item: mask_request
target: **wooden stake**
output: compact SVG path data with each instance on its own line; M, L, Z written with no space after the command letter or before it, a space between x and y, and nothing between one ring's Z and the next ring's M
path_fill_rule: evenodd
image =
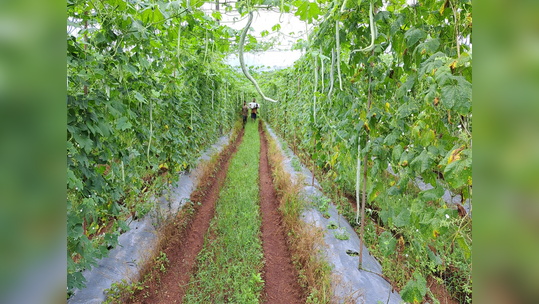
M294 128L294 154L297 155L296 148L296 128Z
M313 156L313 170L312 185L314 187L315 170L315 162L314 153ZM316 135L315 137L315 154L316 152Z
M359 262L358 269L362 269L362 255L364 244L364 229L365 221L364 221L366 197L366 188L367 168L368 154L369 156L368 150L364 157L363 186L362 201L361 210L361 215L360 238ZM369 115L371 104L371 76L369 76L368 91L367 118ZM367 132L366 143L367 143L369 139L368 133ZM373 68L373 64L371 62L371 68ZM371 54L374 55L374 49Z

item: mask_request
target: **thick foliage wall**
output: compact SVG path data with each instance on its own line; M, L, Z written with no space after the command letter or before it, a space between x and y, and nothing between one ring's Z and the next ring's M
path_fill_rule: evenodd
M296 139L301 155L314 159L318 170L350 195L355 196L358 143L361 147L360 163L368 168L366 195L368 206L382 225L393 233L372 236L389 257L394 255L396 240L392 235L401 235L411 262L405 267L411 273L416 266L424 278L430 273L443 276L461 301L471 301L471 225L467 229L454 209L448 207L441 198L445 188L471 201L472 177L472 59L471 47L472 21L471 1L436 1L430 0L409 7L405 1L389 1L386 7L382 1L374 1L373 22L376 26L374 48L364 51L358 50L371 44L368 1L343 3L338 1L316 5L320 9L315 16L314 28L307 41L300 42L300 47L306 47L307 52L292 68L258 75L259 81L264 84L263 90L282 102L277 104L265 103L267 120L291 143ZM418 299L413 292L417 276L406 274L397 281L401 287L408 282L402 298L412 302ZM434 188L412 195L408 184L418 178ZM386 178L389 164L396 173L396 178ZM332 50L336 54L332 65ZM342 75L337 72L339 64Z
M194 163L202 151L220 135L231 128L239 110L238 96L242 95L241 85L237 74L224 66L223 60L230 47L229 37L237 37L235 30L222 26L197 9L204 3L107 0L103 1L68 1L67 10L68 33L67 39L67 196L68 290L85 286L81 270L95 266L96 260L108 255L108 250L116 245L120 229L128 229L124 222L129 206L128 198L134 198L151 186L152 177L167 171L171 183L179 177L176 173ZM165 185L156 185L155 193L160 194ZM113 228L106 230L107 225Z

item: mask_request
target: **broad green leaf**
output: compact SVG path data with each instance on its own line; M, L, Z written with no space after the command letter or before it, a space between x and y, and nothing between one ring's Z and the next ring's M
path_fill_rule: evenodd
M449 184L453 189L457 189L470 183L472 176L472 161L469 159L459 159L452 162L447 165L444 171L444 177Z
M76 187L80 190L84 189L83 188L83 184L81 180L74 175L73 171L68 168L67 169L67 182L68 186L72 189Z
M222 15L219 11L216 11L212 12L212 17L216 20L220 20L222 19Z
M427 254L430 260L436 265L442 265L443 263L443 262L439 255L434 253L430 248L426 247Z
M420 53L425 52L429 54L432 54L437 51L440 45L440 43L439 39L435 38L436 39L430 39L423 43L421 43L416 47L415 52L419 52Z
M410 165L412 169L416 171L421 173L430 168L434 162L433 161L429 156L428 152L425 150L423 150L422 153L413 160Z
M379 237L379 246L381 251L384 256L388 257L388 256L393 254L395 250L395 248L397 241L390 232L386 231L384 231Z
M440 59L447 57L444 53L440 52L437 52L420 64L419 73L419 75L426 75L424 74L434 75L434 71L441 67L443 65L443 61Z
M382 193L383 189L383 184L379 182L374 182L370 189L368 193L368 197L369 201L374 201L378 196L378 195Z
M468 245L466 241L461 234L460 232L459 235L456 237L457 243L459 246L463 251L467 260L468 259L471 257L471 250Z
M425 202L430 201L435 201L439 199L443 196L445 191L443 187L439 186L436 187L432 189L426 190L420 193L420 199Z
M73 136L75 140L79 145L81 149L84 149L86 153L89 153L91 150L93 146L93 140L84 135L80 135L76 133L73 133Z
M140 102L146 103L146 99L138 92L135 91L134 94L135 98Z
M426 37L426 33L422 30L418 28L413 27L405 33L405 37L407 41L407 47L409 47L413 45L419 41L421 39L427 38Z
M380 212L380 218L381 218L384 225L389 225L389 221L394 215L393 209L391 206L387 209L389 210L384 210Z
M394 149L393 147L392 158L394 163L399 163L400 160L404 150L402 146L400 145L395 145Z
M472 97L472 85L467 81L463 78L459 77L457 81L453 81L449 83L441 88L442 103L446 109L452 109L456 111L462 115L466 115L469 113L472 103L471 101Z
M401 292L401 296L403 300L409 303L420 303L426 295L427 289L427 282L420 273L416 270L411 278L404 287Z
M124 117L119 118L116 124L116 129L122 131L124 131L132 127L131 123L128 120L128 118L124 116Z
M435 137L434 131L432 129L428 129L430 130L425 131L421 134L421 138L420 143L423 147L428 147L434 139Z
M398 133L394 132L392 132L385 138L384 143L385 145L389 145L390 146L394 145L399 136L398 137Z
M403 207L403 208L397 217L394 218L394 225L399 228L404 227L410 224L410 211L407 207Z

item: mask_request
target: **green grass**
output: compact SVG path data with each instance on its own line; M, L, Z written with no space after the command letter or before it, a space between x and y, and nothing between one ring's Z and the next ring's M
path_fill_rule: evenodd
M301 172L301 167L300 162L298 158L294 156L291 162L292 167L293 167L296 172Z
M259 213L259 163L260 141L257 124L248 123L245 130L245 134L237 152L231 161L224 186L221 190L214 217L210 223L204 246L197 258L198 272L191 278L190 286L184 299L185 303L258 303L263 286L261 275L263 264L263 251L261 242L259 237L260 233L261 219Z

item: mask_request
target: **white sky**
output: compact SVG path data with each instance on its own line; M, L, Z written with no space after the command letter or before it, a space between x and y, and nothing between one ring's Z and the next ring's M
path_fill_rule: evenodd
M254 66L275 67L285 67L293 65L294 62L300 58L302 52L298 50L291 50L292 45L299 39L306 39L305 33L306 29L305 22L301 21L292 13L285 13L281 16L275 8L274 11L260 8L254 15L249 34L253 35L259 41L268 41L273 38L278 40L274 44L273 49L264 52L254 53L244 53L245 65ZM241 18L240 14L234 10L225 14L225 9L221 5L220 10L222 17L221 23L237 30L242 30L247 23L247 16ZM227 61L231 66L239 66L239 60L237 55L230 55ZM208 15L216 8L214 3L206 3L202 8ZM278 31L272 31L272 27L279 23L282 28ZM261 33L266 30L269 32L269 36L261 37ZM311 23L309 30L313 27Z

